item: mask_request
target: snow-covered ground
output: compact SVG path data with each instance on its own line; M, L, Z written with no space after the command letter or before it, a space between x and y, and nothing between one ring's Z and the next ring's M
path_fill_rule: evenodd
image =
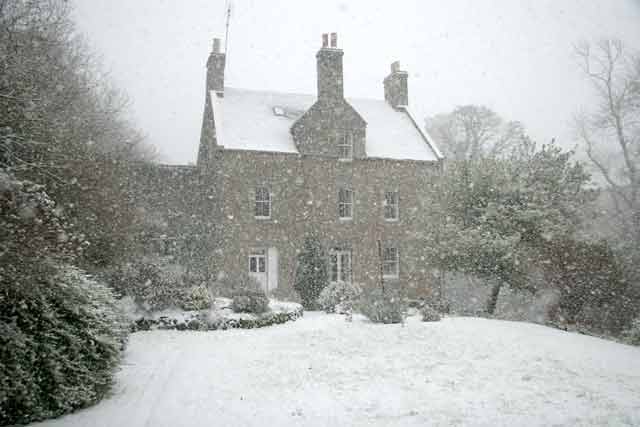
M155 426L389 426L470 425L475 426L640 425L640 348L633 347L531 324L473 318L447 318L437 323L423 323L411 317L405 326L372 324L357 316L351 324L338 315L308 313L298 321L263 329L207 332L153 331L133 334L114 395L94 407L37 425L52 426Z

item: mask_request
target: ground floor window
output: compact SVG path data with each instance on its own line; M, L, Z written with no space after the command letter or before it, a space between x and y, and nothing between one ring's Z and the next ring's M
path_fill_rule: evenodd
M249 273L266 273L266 252L263 248L259 250L253 250L249 256Z
M385 247L383 250L383 277L388 278L399 278L399 258L398 249L393 247Z
M330 253L330 282L351 282L351 251L342 249L333 249Z

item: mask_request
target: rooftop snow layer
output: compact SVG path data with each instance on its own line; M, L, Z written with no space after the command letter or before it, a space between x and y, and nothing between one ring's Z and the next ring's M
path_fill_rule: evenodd
M211 97L218 144L228 149L234 149L294 153L298 152L289 130L296 118L311 107L316 99L314 95L295 94L238 89L226 87L222 99L212 92ZM438 160L441 156L434 143L421 131L408 111L395 111L385 100L359 99L346 99L367 122L366 139L366 152L368 157L412 160L433 161Z

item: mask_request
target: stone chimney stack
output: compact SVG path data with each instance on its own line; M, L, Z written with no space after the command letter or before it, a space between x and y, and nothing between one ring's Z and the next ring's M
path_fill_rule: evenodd
M215 91L219 97L223 97L224 89L224 73L226 57L225 53L220 53L220 38L214 38L212 51L209 56L207 63L207 74L206 87L207 91Z
M318 100L323 101L341 101L344 99L343 78L343 51L337 47L337 33L325 34L322 35L322 48L316 53L317 63L317 78Z
M384 80L384 92L385 100L395 109L408 106L408 73L405 71L401 71L399 61L396 61L391 64L391 72Z

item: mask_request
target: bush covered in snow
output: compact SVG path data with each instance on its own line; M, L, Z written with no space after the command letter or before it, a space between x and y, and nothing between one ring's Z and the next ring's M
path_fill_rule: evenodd
M317 309L318 302L317 301L323 289L328 285L329 281L326 253L317 235L312 233L305 237L303 248L297 257L297 264L294 285L294 289L299 293L304 308L310 310Z
M439 311L435 307L430 304L425 304L420 308L420 313L422 317L422 322L432 322L441 320L441 315Z
M136 317L131 317L131 331L158 329L189 330L223 330L240 328L249 329L269 326L295 320L303 316L304 310L300 304L288 302L270 301L269 306L269 311L258 314L254 313L235 313L232 309L232 300L225 298L217 298L211 310L191 311L169 310L153 313L142 313L138 312Z
M365 288L359 303L359 311L373 322L378 323L403 323L406 316L406 312L408 307L407 300L400 290L387 288L383 289L376 287L371 289Z
M254 313L258 314L266 312L269 308L269 300L265 293L260 289L244 288L246 289L240 289L235 292L233 296L232 308L235 313Z
M213 300L212 296L208 288L204 285L198 285L190 288L185 291L185 295L182 301L181 307L185 310L201 310L208 309L212 306Z
M152 311L162 310L173 307L182 307L191 296L184 282L184 272L180 266L172 263L171 260L158 257L149 257L117 267L113 270L105 273L104 278L120 295L132 297L137 304L147 310Z
M628 343L632 345L640 346L640 317L633 320L629 328L625 330L622 334L623 339Z
M70 265L86 245L81 237L72 234L63 215L41 186L17 179L0 170L0 425L29 422L59 415L96 402L108 391L126 339L127 330L110 290Z
M340 281L331 283L322 290L318 299L318 303L323 310L328 313L351 313L361 294L362 290L358 284Z
M121 350L126 342L127 326L116 306L113 294L107 287L71 267L55 268L48 278L28 283L13 282L5 283L0 298L0 421L0 425L28 422L60 415L96 402L108 392L120 359Z

